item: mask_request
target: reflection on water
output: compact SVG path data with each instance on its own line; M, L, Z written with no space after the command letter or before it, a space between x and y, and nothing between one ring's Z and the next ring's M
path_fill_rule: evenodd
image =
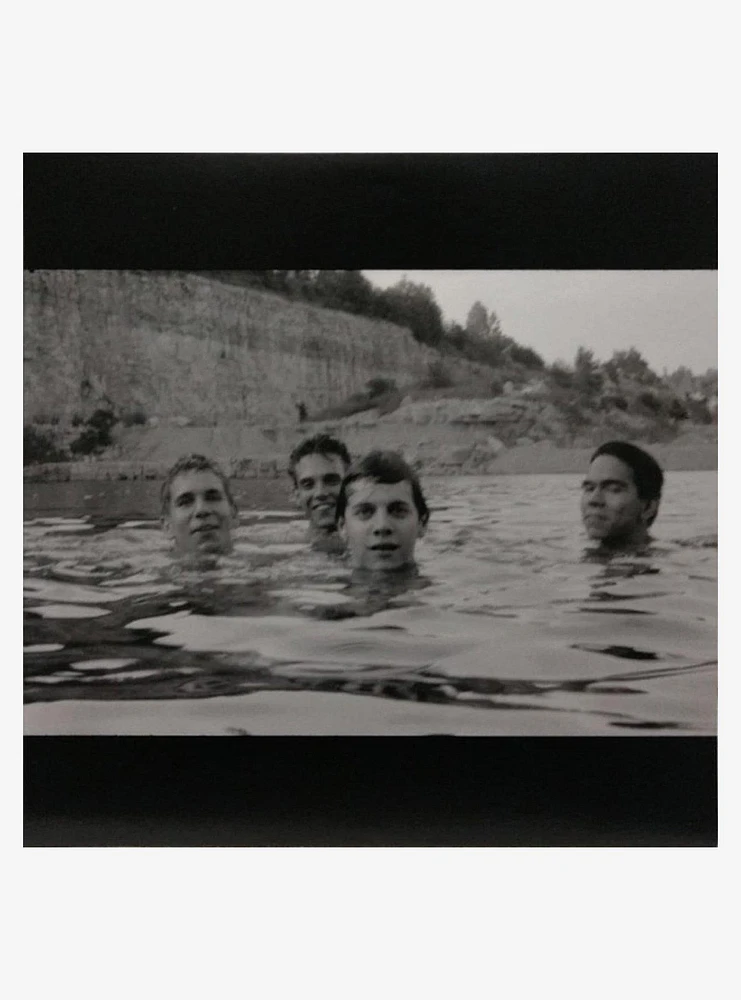
M716 670L715 473L669 473L652 549L643 556L602 561L587 558L578 520L578 476L546 476L432 479L426 485L433 512L427 536L418 549L420 572L416 578L371 587L352 578L343 557L312 552L304 541L304 524L287 508L285 483L237 483L241 519L234 552L211 571L186 570L173 563L157 521L157 483L74 483L27 487L24 566L26 732L215 733L444 733L548 735L706 734L715 732Z

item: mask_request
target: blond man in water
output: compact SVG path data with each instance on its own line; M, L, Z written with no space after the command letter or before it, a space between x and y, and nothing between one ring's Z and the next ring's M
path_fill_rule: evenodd
M230 552L232 548L231 533L238 523L238 511L234 502L227 477L216 463L202 455L192 454L180 458L168 472L161 490L162 527L173 543L174 554L181 558L213 557Z

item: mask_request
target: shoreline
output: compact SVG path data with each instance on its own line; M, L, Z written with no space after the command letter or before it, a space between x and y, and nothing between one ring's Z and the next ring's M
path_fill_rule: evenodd
M579 473L586 468L594 447L560 447L544 441L507 449L483 466L471 468L454 461L433 463L426 471L424 461L419 467L422 475L438 476L461 475L510 475ZM60 482L94 480L117 480L160 479L165 476L172 462L100 459L83 461L52 463L24 466L24 482ZM667 472L692 471L718 471L718 448L716 442L680 440L668 443L649 444L645 446ZM217 456L233 479L278 478L286 474L286 455L271 457L256 457L250 461L240 457L224 462L222 456Z

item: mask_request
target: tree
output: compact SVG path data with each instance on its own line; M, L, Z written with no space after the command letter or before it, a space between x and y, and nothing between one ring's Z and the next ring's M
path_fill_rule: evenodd
M445 330L445 335L448 342L452 347L459 351L463 351L466 344L466 330L457 323L451 323Z
M417 341L435 346L439 345L444 336L444 328L441 310L435 299L433 291L429 286L413 283L405 275L398 283L383 291L378 296L378 314L389 320L409 328Z
M371 314L374 296L374 288L360 271L346 270L324 270L316 272L310 283L311 296L318 304L331 308L340 309L352 313Z
M574 385L578 392L588 398L592 398L601 392L604 382L604 378L592 351L580 345L577 350L574 365Z
M508 342L506 348L506 355L512 361L531 369L541 370L545 368L545 363L543 359L534 349L518 344L509 338L503 338Z
M488 311L480 301L476 301L469 311L466 322L466 331L474 337L483 338L496 339L503 336L500 320L493 310Z
M652 386L660 381L659 377L650 367L647 362L634 346L626 350L616 350L609 361L604 364L605 372L617 383L623 378Z
M572 389L574 385L574 372L564 363L560 361L555 361L547 371L554 385L560 389Z
M675 397L671 401L668 410L668 416L673 420L678 421L688 419L688 413L687 408L679 398Z
M692 371L685 366L679 366L676 370L666 376L665 381L678 393L682 396L690 395L695 389L695 377Z
M480 301L476 301L470 308L466 321L466 331L473 336L483 338L489 335L489 319L487 309Z

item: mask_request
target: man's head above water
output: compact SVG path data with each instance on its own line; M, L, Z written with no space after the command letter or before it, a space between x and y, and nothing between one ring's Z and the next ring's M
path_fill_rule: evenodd
M180 556L218 555L229 552L232 546L231 531L238 521L238 513L230 489L228 479L216 463L202 455L192 454L180 458L167 474L161 490L162 523L165 531L173 541L175 553Z
M373 451L351 465L343 481L337 503L337 517L340 530L346 539L352 568L381 574L414 566L414 550L417 539L424 534L429 517L429 511L417 475L400 454L392 451Z
M342 480L350 463L350 455L347 448L341 441L326 434L320 434L302 441L290 454L288 471L294 486L294 496L309 520L312 533L319 535L334 533L336 527L335 508Z
M648 541L648 529L656 518L661 498L664 477L661 468L652 456L637 446L622 441L611 441L600 446L592 456L586 476L582 483L581 509L582 517L588 536L606 549L620 549L640 547Z

